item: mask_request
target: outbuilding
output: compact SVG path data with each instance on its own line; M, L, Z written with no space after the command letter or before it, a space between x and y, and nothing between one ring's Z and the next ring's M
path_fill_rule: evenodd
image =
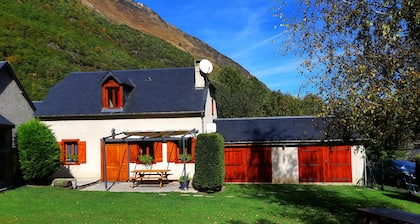
M226 182L250 182L283 183L295 184L300 183L341 183L356 184L359 179L363 178L364 164L364 147L354 139L348 142L328 136L328 123L326 119L320 117L305 116L277 117L243 118L215 119L217 130L225 139L225 148Z

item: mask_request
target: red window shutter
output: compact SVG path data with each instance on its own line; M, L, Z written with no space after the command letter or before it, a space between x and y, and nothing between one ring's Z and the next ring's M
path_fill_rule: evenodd
M119 86L118 93L117 92L118 97L117 101L118 103L117 107L121 108L122 106L123 108L123 86Z
M155 142L153 146L154 162L161 162L163 161L162 150L162 142Z
M81 141L79 142L78 143L78 162L79 164L86 163L86 142L82 141Z
M65 152L64 142L60 141L61 142L57 142L59 146L60 152L60 160L63 165L65 162L66 153Z
M178 154L178 149L177 145L173 142L167 142L167 158L168 162L177 162Z
M140 162L137 159L139 155L139 145L137 144L131 144L129 145L130 149L130 162L133 163Z
M196 140L198 139L194 138L191 138L191 158L192 156L191 161L194 161L195 159L195 152Z

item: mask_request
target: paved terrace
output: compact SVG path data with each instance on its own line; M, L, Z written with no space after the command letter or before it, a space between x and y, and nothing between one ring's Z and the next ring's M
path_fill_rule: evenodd
M166 184L165 183L161 189L158 182L150 182L139 184L133 188L131 186L132 182L108 182L107 185L108 191L113 192L179 192L196 193L197 191L192 188L190 183L190 187L186 191L179 188L180 185L178 181L171 181ZM105 182L95 182L90 184L85 184L84 186L80 186L79 189L83 191L105 191Z

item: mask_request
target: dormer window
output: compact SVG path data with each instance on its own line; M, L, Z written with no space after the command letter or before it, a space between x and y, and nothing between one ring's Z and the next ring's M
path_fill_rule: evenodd
M119 84L113 79L109 79L103 84L102 89L102 105L104 109L118 109L123 107L123 86Z

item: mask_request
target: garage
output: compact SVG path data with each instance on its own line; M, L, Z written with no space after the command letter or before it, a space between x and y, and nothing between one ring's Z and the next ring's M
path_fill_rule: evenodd
M224 137L225 145L225 182L262 182L291 184L306 183L349 183L356 184L359 179L363 177L364 167L364 147L358 144L357 138L346 142L338 138L327 134L328 120L320 117L304 116L301 117L273 117L251 118L230 118L216 119L217 132Z

